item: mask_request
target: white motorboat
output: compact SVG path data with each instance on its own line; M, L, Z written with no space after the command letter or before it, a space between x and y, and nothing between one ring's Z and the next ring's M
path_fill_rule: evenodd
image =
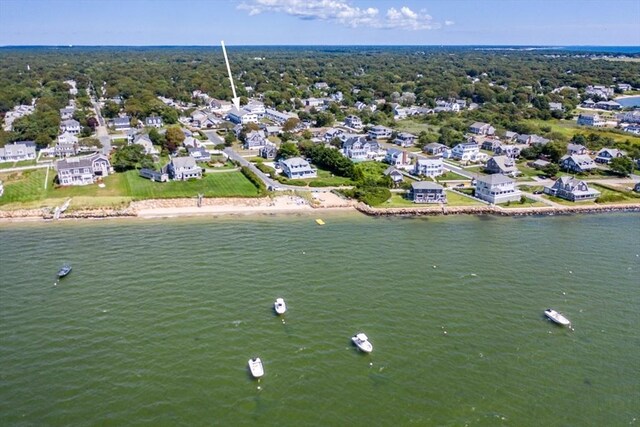
M557 324L564 326L571 326L571 322L565 316L553 309L549 308L544 311L545 316L552 321Z
M352 342L362 351L367 353L371 353L373 349L372 344L368 341L368 337L363 333L358 333L352 337Z
M287 309L285 301L281 298L277 298L274 304L274 308L276 312L276 313L280 315L285 313Z
M249 368L253 377L255 378L259 378L263 376L264 374L264 370L261 359L258 357L257 357L250 359L248 362Z

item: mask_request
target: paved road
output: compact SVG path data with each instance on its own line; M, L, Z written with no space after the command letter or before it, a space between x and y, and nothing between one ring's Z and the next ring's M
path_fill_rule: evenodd
M95 113L99 123L98 127L96 129L96 135L102 145L103 149L103 154L109 154L112 148L111 145L111 139L109 135L105 120L101 115L99 103L97 102L95 98L91 98Z
M218 135L216 131L214 130L202 130L202 131L214 145L222 144L224 143L224 139Z

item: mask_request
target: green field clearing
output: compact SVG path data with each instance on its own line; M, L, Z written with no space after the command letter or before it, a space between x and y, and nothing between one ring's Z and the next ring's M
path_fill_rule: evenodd
M551 132L556 132L561 134L569 140L573 135L581 133L593 133L601 135L605 137L610 137L617 142L622 142L629 140L635 144L640 144L640 137L618 131L614 131L610 129L580 126L579 127L575 121L561 120L552 120L530 119L524 121L527 123L533 125L539 128L543 127L547 127L551 128Z
M166 198L193 197L203 193L207 197L254 197L258 195L257 188L240 172L231 172L206 174L203 179L183 182L156 183L141 177L136 170L110 175L104 179L105 188L101 188L96 184L84 186L54 187L55 172L50 171L47 189L44 188L46 170L31 170L0 175L5 184L5 192L0 201L0 206L7 208L23 208L50 207L62 204L67 198L74 198L70 207L90 207L119 206L133 199Z
M430 124L422 123L417 120L413 118L408 119L400 120L396 122L397 126L396 125L395 130L402 132L406 132L418 135L423 131L431 133L437 134L440 128L439 126L432 125Z

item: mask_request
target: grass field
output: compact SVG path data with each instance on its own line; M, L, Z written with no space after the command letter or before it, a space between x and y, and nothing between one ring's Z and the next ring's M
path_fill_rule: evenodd
M599 128L580 126L579 127L575 121L563 120L552 120L531 119L524 121L535 126L539 129L542 127L547 127L551 128L551 132L556 132L561 134L569 140L574 135L580 133L592 133L599 134L603 136L610 137L615 141L622 142L628 139L635 144L640 144L640 137L632 135L628 133L617 132L606 128Z
M417 204L405 198L403 193L392 193L392 197L377 207L386 208L397 208L418 207L439 206L439 204ZM446 190L447 200L446 206L474 206L481 205L482 203L454 192Z
M417 120L413 118L407 118L409 119L400 120L395 123L397 123L396 130L403 132L408 132L417 135L421 132L424 131L431 133L437 134L440 128L439 126L432 125L430 124L422 123Z
M515 208L538 207L543 207L548 206L547 204L528 198L526 198L524 203L517 202L513 202L500 204L498 205L504 208Z
M459 180L468 180L470 179L464 176L463 176L451 171L447 171L447 172L437 177L436 176L437 181Z
M74 198L70 207L110 207L121 206L134 199L194 197L202 193L207 197L254 197L258 195L256 187L240 172L212 173L199 180L180 182L157 183L138 176L137 171L113 174L104 179L105 188L101 188L97 185L61 187L56 188L54 184L55 172L50 171L46 190L44 187L46 170L38 169L4 174L0 174L0 180L4 181L5 193L0 199L0 206L7 208L26 208L51 207L59 205L69 198Z

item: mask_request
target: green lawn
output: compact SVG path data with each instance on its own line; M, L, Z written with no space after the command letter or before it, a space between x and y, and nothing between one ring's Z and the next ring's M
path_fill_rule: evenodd
M28 166L32 166L37 164L36 160L23 160L25 161L10 162L6 162L0 163L0 169L6 169L16 167Z
M580 133L592 133L599 134L606 137L610 137L617 142L623 142L628 139L635 144L640 144L640 137L619 131L615 131L605 128L599 128L580 126L577 125L576 121L551 119L553 120L532 119L524 121L539 128L542 127L550 127L552 132L556 132L562 134L568 140L574 135Z
M419 132L425 131L429 133L437 134L439 131L439 126L423 123L414 118L407 118L409 119L400 120L396 122L397 126L396 125L395 130L403 132L408 132L417 135L421 133Z
M439 204L417 204L405 198L403 193L392 193L392 197L377 207L388 208L424 207L435 206L439 206ZM445 189L447 197L447 201L446 206L454 207L461 206L473 206L482 205L482 203L478 201Z
M258 190L241 172L213 173L207 174L200 180L195 180L183 182L174 181L163 183L154 182L139 176L137 171L129 171L120 175L124 177L123 189L127 195L136 199L194 197L202 193L206 197L253 197L258 196Z
M459 180L468 180L470 179L464 176L463 176L451 171L448 171L443 174L437 177L436 176L437 181Z
M161 183L153 182L139 176L137 171L113 174L104 179L105 188L101 188L96 184L84 186L55 187L54 183L55 173L52 169L49 174L49 180L46 191L43 187L47 170L40 169L3 174L0 174L0 180L4 181L5 191L0 200L0 206L17 209L22 208L53 207L62 204L67 198L73 198L71 207L107 207L121 206L133 199L164 198L194 197L198 194L203 194L207 197L254 197L258 195L256 187L240 172L212 173L207 175L201 180Z
M475 206L482 205L482 203L476 200L451 191L447 191L447 206Z
M504 208L514 208L537 207L543 207L548 206L547 204L528 198L527 197L524 203L518 202L503 203L498 205Z

